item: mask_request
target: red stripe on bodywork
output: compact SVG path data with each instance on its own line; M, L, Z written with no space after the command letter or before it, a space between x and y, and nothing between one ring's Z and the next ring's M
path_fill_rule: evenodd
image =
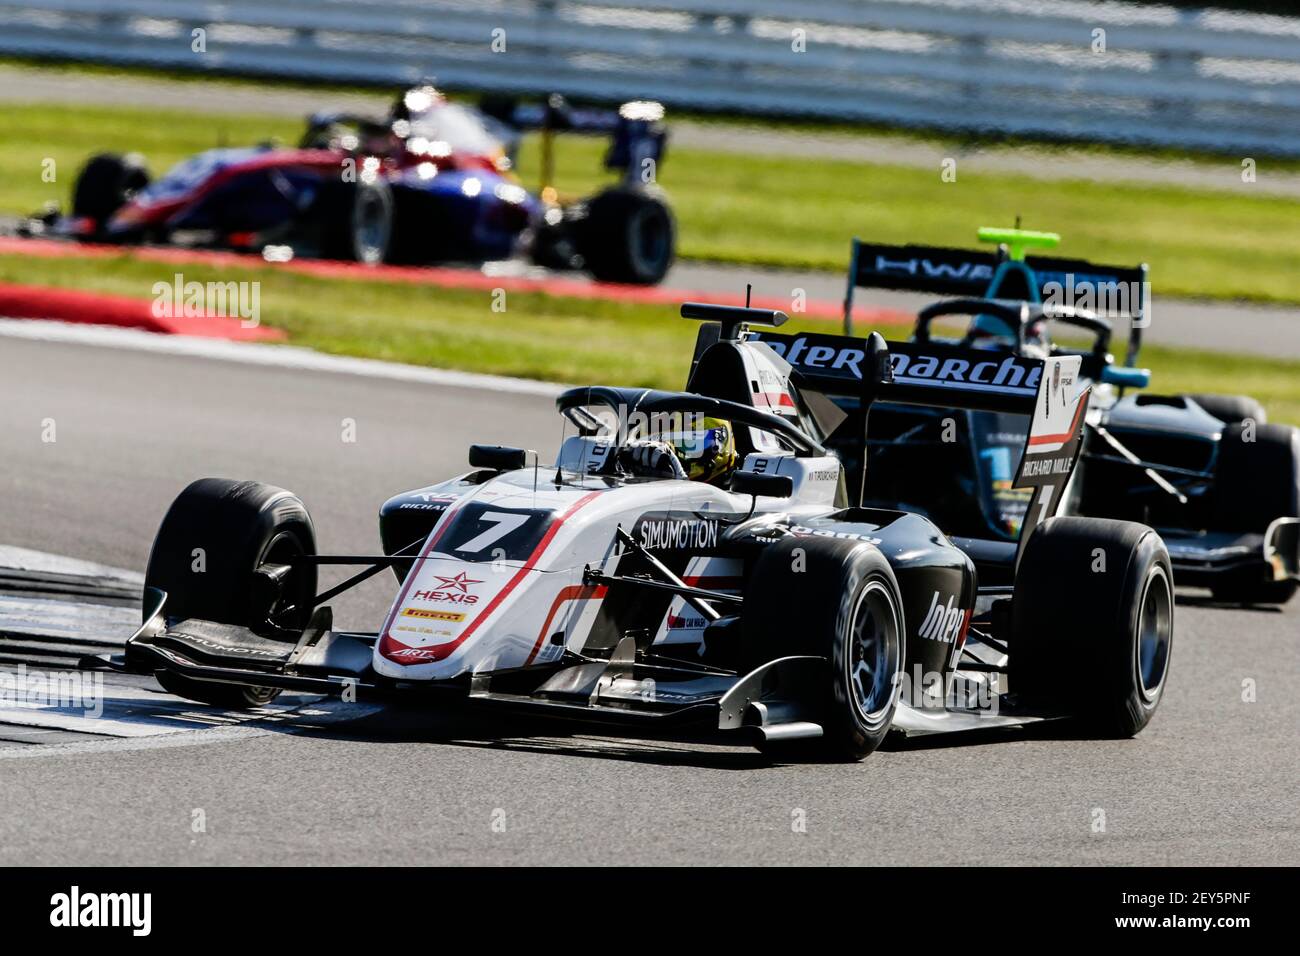
M768 407L786 407L791 408L795 407L793 399L789 394L782 392L755 392L754 394L756 399L761 399L763 403Z
M349 158L347 154L328 150L308 149L276 150L219 168L204 178L184 193L150 203L143 197L132 200L110 218L110 224L138 225L165 221L181 208L193 204L241 175L276 169L303 169L325 173L341 170L343 160Z
M590 492L579 499L557 518L553 522L524 564L468 625L455 640L430 648L419 648L430 652L430 657L414 663L425 663L444 659L456 650L501 603L536 565L563 523L588 502L598 496L601 492ZM399 665L407 662L394 659L387 651L396 643L398 651L408 649L388 633L416 575L412 574L405 583L386 624L384 636L380 643L381 654ZM457 509L449 509L444 516L443 522L422 553L421 558L426 558L450 524L450 517Z
M403 644L392 637L390 631L418 574L423 561L430 553L450 525L451 517L459 511L460 505L445 510L436 529L431 535L411 571L404 582L386 620L378 647L382 656L399 664L406 664L407 662L395 659L390 652L414 649Z
M525 666L532 663L540 649L552 622L563 604L570 601L593 600L600 600L606 595L608 588L602 585L571 585L561 589L553 603L541 628L534 646L525 662Z
M1086 404L1082 396L1076 405L1076 409L1069 428L1067 432L1053 435L1030 436L1028 443L1029 446L1052 443L1064 443L1072 438L1076 433L1078 429L1080 418L1083 413Z

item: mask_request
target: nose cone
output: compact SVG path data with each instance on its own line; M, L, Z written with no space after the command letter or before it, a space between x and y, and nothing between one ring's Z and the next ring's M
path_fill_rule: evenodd
M408 578L389 622L376 646L377 666L382 659L405 667L445 660L475 628L504 583L479 566L444 558L429 557L427 547L424 559Z
M420 647L407 645L394 638L389 634L384 634L377 645L377 653L386 660L403 667L434 662L442 660L450 654L456 646L454 642Z

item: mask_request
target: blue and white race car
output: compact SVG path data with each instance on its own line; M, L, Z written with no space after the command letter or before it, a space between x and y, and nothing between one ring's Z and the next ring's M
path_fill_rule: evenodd
M26 231L106 242L159 242L379 263L481 262L521 255L552 269L583 269L599 280L650 285L661 281L675 258L675 224L664 194L653 182L667 142L661 105L653 102L629 102L615 111L572 108L557 97L540 106L499 103L486 110L449 101L430 86L406 90L383 120L336 113L313 114L298 145L213 149L194 156L152 182L140 156L104 154L89 159L75 183L71 216L50 212L27 223ZM560 131L605 134L611 138L604 165L622 176L618 183L580 200L562 203L550 181L552 136ZM545 181L537 193L526 190L513 170L516 146L524 129L541 130Z

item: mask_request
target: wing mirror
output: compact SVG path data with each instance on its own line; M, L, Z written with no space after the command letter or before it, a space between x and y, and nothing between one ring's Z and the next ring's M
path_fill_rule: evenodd
M508 471L521 469L526 466L527 451L524 449L505 446L494 446L473 444L469 451L469 463L472 467L489 469L499 471Z
M769 497L788 498L793 495L793 480L790 476L763 474L752 472L738 471L733 476L731 490L735 493Z
M1102 383L1129 388L1145 388L1149 386L1151 374L1149 369L1136 368L1108 365L1103 370L1101 378Z

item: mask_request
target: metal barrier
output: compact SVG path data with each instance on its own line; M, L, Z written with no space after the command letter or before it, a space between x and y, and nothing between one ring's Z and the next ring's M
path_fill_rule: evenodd
M430 77L450 88L534 94L551 92L608 101L651 96L680 108L870 121L956 130L996 131L1300 156L1300 19L1071 0L860 0L279 0L0 0L0 55L43 56L392 86Z

